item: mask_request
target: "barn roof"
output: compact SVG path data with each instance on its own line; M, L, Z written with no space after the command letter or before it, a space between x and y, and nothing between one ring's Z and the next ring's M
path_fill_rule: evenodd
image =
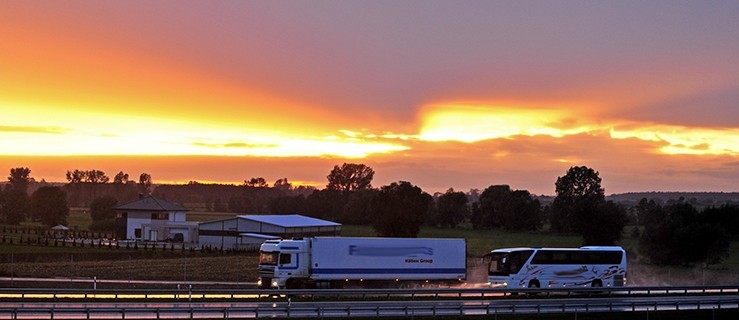
M341 224L325 220L305 216L296 214L289 215L242 215L238 217L263 223L275 225L283 227L320 227L341 226Z
M264 234L254 233L240 233L239 235L243 237L247 237L265 239L280 239L280 237L278 236Z
M174 203L161 199L152 196L148 196L113 208L115 210L144 211L189 211L189 209Z

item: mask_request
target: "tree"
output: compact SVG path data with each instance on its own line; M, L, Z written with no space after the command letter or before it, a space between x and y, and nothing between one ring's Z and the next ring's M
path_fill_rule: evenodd
M75 169L76 170L72 171L67 170L66 175L66 179L67 179L69 183L76 184L82 182L86 173L82 171Z
M28 214L29 204L29 198L27 192L28 186L33 179L30 176L31 169L23 167L11 168L8 178L9 183L3 192L3 200L0 212L0 219L4 223L13 225L17 225L24 220Z
M48 226L52 226L60 224L66 224L69 213L69 209L66 198L66 194L60 187L44 186L35 191L31 196L30 201L30 210L31 216L35 221L39 221Z
M348 198L347 194L336 190L324 189L322 190L316 190L306 198L306 204L309 212L312 212L316 214L318 218L334 221L342 222L342 219Z
M117 184L125 184L127 183L129 179L129 175L128 174L121 171L114 176L114 178L113 182Z
M118 201L115 197L107 196L103 196L94 199L90 205L90 214L93 222L104 220L114 219L116 215L113 209L115 207L118 205Z
M109 196L105 196L101 197L98 197L93 200L90 205L90 214L93 222L89 226L90 231L109 231L115 229L115 218L116 214L113 208L118 205L118 200L116 198Z
M23 167L19 167L17 168L13 168L10 170L10 174L8 178L10 185L13 189L22 191L26 192L31 181L34 180L30 176L31 169Z
M219 212L226 212L227 210L227 206L220 198L216 198L213 204L213 205L212 211Z
M488 228L499 227L508 230L517 230L521 231L536 230L542 225L542 215L541 206L538 200L534 199L528 191L524 190L512 191L508 185L493 185L484 190L478 199L480 204L476 213L476 217L473 222L476 228Z
M591 227L583 227L579 233L583 236L583 245L613 245L622 238L622 231L626 224L626 209L612 201L608 201L599 203L597 209L589 214L580 214L583 220L583 225L588 225Z
M327 189L331 190L346 191L350 191L370 189L372 180L374 175L374 170L363 164L345 163L340 167L336 165L327 177L328 180Z
M373 204L376 200L375 199L378 195L379 191L375 189L366 189L364 190L358 190L347 194L335 191L331 191L335 193L339 193L339 197L346 199L346 203L343 208L339 221L346 224L365 225L369 225L372 220L372 218L374 211Z
M418 187L406 181L402 181L382 187L373 205L376 211L373 220L373 227L377 232L379 236L392 237L416 237L423 222L424 216L433 200L431 196L423 191Z
M267 182L266 181L263 177L255 177L244 181L244 185L248 187L252 187L263 188L268 186Z
M664 210L654 212L660 215L646 224L639 243L640 252L653 263L661 265L691 265L697 263L715 264L727 257L729 246L729 235L724 226L712 220L710 214L700 213L689 203L680 202L663 208Z
M636 215L637 220L638 224L644 225L657 223L656 219L661 219L662 215L658 212L662 210L662 208L654 199L648 200L646 198L642 198L639 202L633 209Z
M3 223L13 225L18 225L26 218L28 210L29 202L27 193L24 191L11 188L5 191L4 190L2 210L0 210L0 220Z
M109 178L103 171L94 169L86 172L85 178L83 182L86 182L94 184L99 184L97 183L103 184L109 182Z
M552 204L552 211L551 226L554 231L561 232L579 232L585 227L590 227L583 224L584 222L582 215L586 215L590 212L594 211L605 199L604 190L601 186L601 179L599 173L590 168L583 166L576 166L569 169L565 176L558 177L555 185L557 194Z
M284 178L276 180L273 186L274 189L284 191L289 191L292 187L291 183L289 183L287 178Z
M707 222L715 225L719 225L725 228L729 235L733 235L735 239L739 238L739 206L732 204L724 204L718 207L708 207L703 212L704 217Z
M138 185L139 187L140 193L146 195L150 194L150 188L152 184L152 178L150 174L146 173L141 173L139 179Z
M438 197L436 204L437 204L437 211L438 211L436 220L437 224L443 227L448 226L448 227L455 228L458 224L462 222L469 216L470 212L467 202L468 203L467 195L462 192L455 192L454 189L450 188L445 193Z
M584 245L610 245L620 240L626 221L626 209L605 201L605 192L601 185L601 179L598 172L585 166L570 168L565 176L559 177L555 183L557 195L554 200L551 207L552 214L550 219L552 230L559 232L574 232L583 236Z

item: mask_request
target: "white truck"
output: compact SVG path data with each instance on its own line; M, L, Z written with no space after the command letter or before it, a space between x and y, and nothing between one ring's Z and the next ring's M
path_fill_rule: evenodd
M267 240L260 247L258 288L313 288L380 287L403 287L410 284L445 283L459 282L466 279L466 244L464 239L393 238L315 237L289 240Z

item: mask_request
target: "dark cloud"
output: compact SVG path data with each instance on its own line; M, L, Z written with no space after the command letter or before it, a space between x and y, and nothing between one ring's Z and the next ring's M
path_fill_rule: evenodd
M634 120L647 121L673 125L718 128L739 128L739 86L729 89L710 92L702 92L691 95L672 98L662 102L637 107L624 116Z

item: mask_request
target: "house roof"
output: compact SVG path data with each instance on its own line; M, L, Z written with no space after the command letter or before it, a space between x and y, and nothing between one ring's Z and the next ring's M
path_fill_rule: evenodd
M189 211L189 209L174 203L161 199L152 196L148 196L113 208L115 210L142 211L165 211L169 212L174 211Z
M318 227L341 226L341 224L329 221L295 214L289 215L242 215L238 217L259 222L285 227Z

